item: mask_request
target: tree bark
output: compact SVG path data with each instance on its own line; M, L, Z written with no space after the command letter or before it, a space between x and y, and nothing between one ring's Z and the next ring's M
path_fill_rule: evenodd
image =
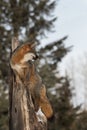
M42 121L38 121L38 118L35 111L29 88L29 84L27 84L27 80L24 76L23 80L24 78L24 83L20 81L20 80L16 78L16 74L15 76L13 72L11 75L11 79L12 79L11 81L9 93L9 130L47 130L47 122ZM29 72L24 72L27 73ZM28 71L27 69L26 71Z

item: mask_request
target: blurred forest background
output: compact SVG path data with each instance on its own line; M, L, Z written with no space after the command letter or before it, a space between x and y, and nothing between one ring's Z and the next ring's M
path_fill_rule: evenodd
M82 110L82 105L76 106L74 105L73 100L74 95L75 97L74 89L76 84L74 84L73 71L70 71L72 76L69 77L69 73L64 76L61 76L59 68L59 64L60 64L67 53L69 53L72 49L72 47L66 47L65 43L64 43L67 38L67 36L64 37L53 42L46 44L42 46L41 39L46 37L49 32L53 33L54 23L57 19L55 15L53 15L53 13L55 9L57 0L7 0L4 0L0 1L0 130L8 130L8 123L9 115L8 117L9 102L8 98L9 99L8 95L9 91L9 82L10 84L9 75L10 72L9 67L10 50L11 46L11 40L13 36L18 36L21 42L23 42L27 40L31 42L32 41L37 42L38 44L36 49L40 56L40 58L37 62L38 66L38 70L43 79L43 82L46 83L48 96L52 104L54 112L54 117L53 119L48 121L48 130L87 130L87 113L86 108L85 106ZM86 78L85 78L87 74L85 70L81 72L85 73L84 74L83 76L85 80L84 79L84 84L86 84ZM73 70L73 69L69 67L68 69Z

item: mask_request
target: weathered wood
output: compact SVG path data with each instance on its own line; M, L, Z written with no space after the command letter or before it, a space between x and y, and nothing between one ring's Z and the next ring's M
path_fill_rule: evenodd
M29 89L29 85L27 81L30 80L26 77L26 72L27 74L29 73L28 70L30 69L26 69L24 73L25 73L25 75L23 78L22 76L22 81L17 77L19 76L14 75L14 73L11 74L12 81L10 82L12 82L10 88L9 100L10 104L9 111L9 130L46 130L47 128L47 122L42 121L38 121L37 114L36 116L35 110L31 96L30 90ZM16 40L15 44L13 41L12 44L12 51L14 51L18 45L17 40L16 38L15 42ZM14 44L16 45L13 45Z

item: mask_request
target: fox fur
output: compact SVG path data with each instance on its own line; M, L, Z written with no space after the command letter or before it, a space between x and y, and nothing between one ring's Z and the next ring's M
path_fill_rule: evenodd
M36 112L39 110L40 107L41 110L47 118L50 118L53 114L53 110L49 101L46 95L46 88L44 84L43 85L42 80L41 78L36 70L34 62L32 62L32 60L36 60L37 59L37 55L35 51L34 46L32 44L26 43L28 44L24 44L15 49L11 57L10 62L11 67L13 70L13 71L17 77L24 82L27 79L28 84L30 92L31 92L31 96L34 103L35 108ZM26 72L24 71L27 70Z

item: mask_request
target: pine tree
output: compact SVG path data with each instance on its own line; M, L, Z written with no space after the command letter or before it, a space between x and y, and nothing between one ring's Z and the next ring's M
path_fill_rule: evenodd
M43 48L40 49L40 52L39 52L42 57L43 62L44 61L42 65L40 63L39 71L40 69L40 74L44 79L45 83L46 81L47 88L54 87L57 82L60 82L61 77L59 78L56 77L57 74L59 74L58 65L62 60L66 54L70 51L71 47L67 47L67 48L65 47L64 42L67 38L67 37L68 36L64 37L61 39L57 41L54 41L54 42L47 45Z
M80 108L80 106L74 108L73 104L71 103L72 97L73 96L71 87L70 82L70 81L67 76L65 77L61 77L59 72L58 67L59 62L61 62L62 58L70 51L71 47L65 48L64 44L64 40L68 37L65 37L56 42L51 43L51 44L46 46L40 50L43 55L44 55L45 59L42 66L40 66L40 75L42 76L45 83L48 89L48 95L52 104L54 111L54 119L47 124L49 124L48 126L49 130L73 130L76 119L78 114L77 113Z
M2 0L0 3L0 36L1 36L0 40L1 46L0 44L0 49L1 53L0 54L1 58L0 67L0 72L1 70L0 76L5 83L6 86L8 83L7 76L8 70L8 66L9 66L8 62L10 51L10 44L12 36L19 36L22 40L37 41L40 45L40 40L41 36L45 36L45 35L47 31L50 32L53 26L53 24L56 19L56 17L53 17L52 13L55 6L56 0L53 1L53 2L50 0L42 0L44 1L38 0L7 0L9 1ZM63 57L69 52L70 48L66 48L64 44L64 40L68 37L65 37L61 39L53 42L54 43L50 43L43 48L41 48L38 50L40 53L39 55L42 57L40 61L39 71L41 76L43 77L43 80L48 88L52 87L53 88L55 87L56 83L61 83L62 77L57 78L55 74L59 74L59 70L57 69L59 62L61 62ZM58 107L60 102L58 100L57 95L53 96L49 91L49 94L52 102L56 101L55 105L53 102L53 106L55 113L56 111L56 118L52 124L52 127L48 129L56 128L55 129L55 130L59 128L58 124L60 124L56 121L60 120L58 118L58 111L59 107ZM41 60L44 60L44 64L42 64ZM62 101L60 100L61 101L61 105L62 105ZM65 84L62 85L66 85L66 82ZM0 101L3 102L3 100Z
M51 121L53 122L49 122L49 130L73 130L75 127L75 123L77 119L78 115L78 111L80 110L80 106L74 107L73 103L72 102L72 98L73 94L72 93L72 89L70 83L70 81L67 76L66 77L62 77L60 81L60 84L57 84L53 91L55 92L55 93L51 95L53 108L54 108L54 113L55 115L53 120Z
M7 70L8 64L8 60L9 54L8 56L10 49L9 51L12 36L18 36L22 38L22 39L26 39L36 41L40 42L39 41L41 36L45 35L45 31L50 31L51 27L53 26L53 22L54 22L56 18L54 17L52 17L52 11L55 7L55 1L51 2L50 0L46 1L48 0L39 1L41 0L8 0L9 1L2 0L0 3L0 44L1 42L0 49L0 57L1 55L0 69L2 72L2 78L4 78L4 80L7 76L8 68Z
M3 85L2 83L2 87L6 86L7 89L8 87L9 81L8 77L9 69L8 70L9 64L10 50L11 40L13 36L17 36L21 37L22 40L37 41L39 42L40 40L40 36L46 35L45 34L45 32L50 30L53 25L53 23L56 19L56 18L52 16L52 12L55 7L55 1L51 2L50 0L46 1L48 0L39 1L41 0L6 0L8 1L3 0L1 1L0 2L0 59L1 57L0 66L0 75L1 81L5 84ZM1 115L2 113L0 120L0 130L2 125L4 125L3 126L7 124L5 121L5 117L3 121L3 118L4 116L2 112ZM7 99L4 100L4 98L0 98L1 105L2 104L7 102ZM8 104L6 107L6 110L8 110ZM2 92L2 91L0 92L1 94ZM1 111L1 106L0 109ZM2 107L3 109L3 106Z

